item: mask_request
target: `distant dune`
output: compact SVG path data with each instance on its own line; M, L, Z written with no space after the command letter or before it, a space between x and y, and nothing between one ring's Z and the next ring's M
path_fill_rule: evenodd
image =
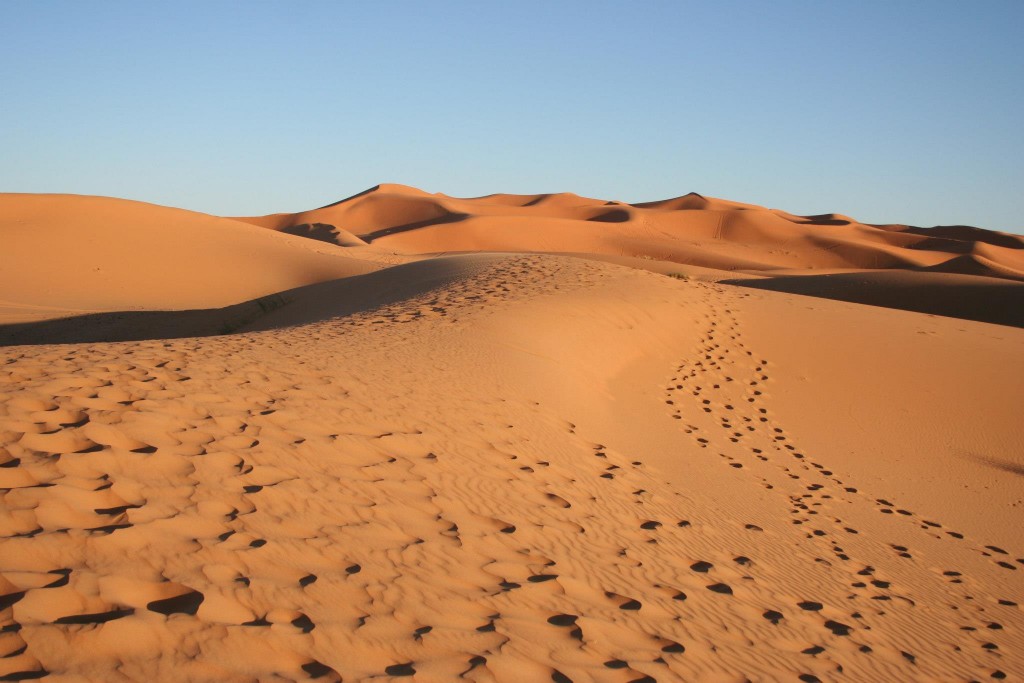
M777 283L759 282L756 286L970 319L1020 325L1024 277L1024 236L963 226L942 226L930 229L898 225L868 225L839 214L804 216L690 193L676 198L633 205L581 197L568 193L548 195L492 195L467 200L432 194L398 185L381 185L326 207L297 214L282 214L237 220L296 234L308 233L315 224L323 235L342 230L347 244L358 238L382 248L415 255L485 251L564 253L638 257L747 275L787 278ZM874 273L879 270L904 272L900 277L870 275L870 294L857 294L858 288L839 288L838 284L851 278L850 272ZM992 281L931 277L927 273L981 276ZM797 283L797 277L837 272L847 273Z
M339 226L366 241L409 253L465 251L576 252L640 256L731 271L758 271L836 269L897 269L942 271L1024 281L1024 237L957 225L927 229L893 225L871 226L838 214L800 216L748 204L704 197L694 193L667 200L632 205L585 198L568 193L549 195L493 195L472 199L459 199L396 185L382 185L334 204L308 212L236 219L277 230L292 230L305 225Z
M0 680L571 682L1020 680L1024 675L1024 450L1024 237L961 226L866 225L839 214L804 216L694 194L635 205L568 194L498 195L464 199L383 184L318 210L249 218L224 218L118 199L61 195L0 195Z

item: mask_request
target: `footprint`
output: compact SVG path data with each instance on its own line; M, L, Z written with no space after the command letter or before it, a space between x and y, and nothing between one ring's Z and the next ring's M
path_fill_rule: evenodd
M205 598L201 592L193 590L187 590L186 592L170 597L149 602L146 606L148 610L166 615L178 613L195 615Z
M309 633L316 628L314 623L306 614L301 614L289 622L304 633Z
M531 583L540 583L549 581L554 580L558 578L558 574L536 574L538 575L533 575L527 578L527 581Z
M337 672L331 668L315 660L301 666L301 669L307 673L312 679L322 678L330 674L337 676Z
M385 674L394 677L402 677L413 676L417 673L411 661L406 663L392 665L385 667Z
M547 493L546 496L550 501L561 507L565 509L571 508L571 504L565 499L555 494Z
M636 611L641 609L642 605L640 601L633 599L611 592L606 591L604 596L616 602L617 602L619 609L629 611Z
M831 620L825 622L825 627L832 631L833 634L839 636L849 636L852 629L852 627L842 623Z

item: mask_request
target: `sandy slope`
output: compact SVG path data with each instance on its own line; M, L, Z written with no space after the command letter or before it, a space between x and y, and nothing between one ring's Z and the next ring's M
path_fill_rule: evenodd
M589 199L569 193L546 195L492 195L471 199L456 198L399 185L380 185L334 204L307 212L236 219L263 227L345 245L366 243L411 254L487 251L568 253L617 258L641 257L685 266L769 277L753 286L803 294L1017 326L1024 325L1024 237L963 226L916 227L899 225L868 225L839 214L805 216L691 193L674 199L629 205L620 202Z
M415 253L450 251L552 251L654 256L659 259L729 270L821 269L825 268L920 269L1024 280L1024 237L961 226L926 229L895 225L867 225L838 214L798 216L778 210L690 194L673 199L632 205L581 197L568 193L549 195L493 195L472 199L460 199L397 185L381 185L316 211L237 219L277 230L306 232L317 224L322 232L335 225L364 240Z
M468 218L372 237L386 221L365 206L378 228L305 215L313 241L266 231L291 227L285 216L252 226L181 212L196 241L267 245L258 266L241 255L223 282L248 272L247 289L215 301L181 274L153 280L153 308L198 309L90 317L23 327L0 357L0 677L58 680L383 680L406 677L421 681L983 680L1024 676L1023 439L1024 329L752 288L763 276L722 284L725 273L615 253L570 215L583 209L690 213L708 210L701 197L636 208L559 195L526 198L504 195L478 200L511 226L502 240L537 238L535 249L597 251L602 260L546 254L498 253L446 256L376 270L402 259L380 243L408 250L429 231L465 229L465 241L491 239ZM140 328L150 340L54 345L56 339L118 338ZM544 207L556 216L540 227L504 214ZM402 225L424 221L418 204L437 197L402 190L411 205ZM339 269L332 280L310 266L276 269L290 257ZM371 244L345 247L325 243L343 231ZM924 272L953 291L976 281ZM259 287L263 270L286 282L271 294ZM98 311L105 291L99 281L82 301ZM778 255L749 243L719 252L758 251L762 262ZM45 305L73 308L55 294Z
M32 195L0 194L0 232L4 254L0 272L0 317L12 321L54 316L55 312L80 312L193 308L222 306L306 284L367 272L381 267L330 245L255 229L250 225L197 213L119 199L65 195Z

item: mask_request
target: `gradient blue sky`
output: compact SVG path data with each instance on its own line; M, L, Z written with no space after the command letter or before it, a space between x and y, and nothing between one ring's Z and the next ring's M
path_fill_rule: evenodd
M0 3L0 191L84 193L124 197L226 215L295 211L329 203L381 182L397 182L458 196L565 191L633 202L694 192L806 213L838 211L870 222L963 223L1024 233L1024 2L831 2L361 2L61 2L6 0Z

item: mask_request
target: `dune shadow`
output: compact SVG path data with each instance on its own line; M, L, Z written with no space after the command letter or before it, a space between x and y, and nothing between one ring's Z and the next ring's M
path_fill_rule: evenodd
M970 226L958 225L927 227L907 226L902 232L934 238L964 242L971 244L978 242L1009 249L1019 250L1024 249L1024 236L1008 234Z
M929 272L900 270L896 271L772 277L759 279L722 280L727 284L876 306L1024 328L1024 284L995 278L974 276L952 276Z
M169 311L120 311L90 314L50 320L0 325L0 347L21 345L95 343L205 337L294 326L321 320L342 318L405 300L463 277L462 273L481 259L495 258L487 255L433 258L383 269L375 272L308 285L268 295L222 308Z
M223 308L170 311L119 311L89 314L41 321L0 325L0 347L19 345L88 343L200 337L231 333L289 302L288 292L269 295Z
M966 241L947 237L933 236L925 236L922 240L914 243L905 245L905 248L923 251L939 251L951 254L963 255L972 253L976 244L972 241ZM920 235L922 233L912 233Z
M827 226L842 226L852 224L849 220L836 218L831 214L820 214L818 215L801 216L801 220L796 222L804 224Z
M618 223L628 222L631 217L629 212L624 209L619 208L615 209L611 209L587 219L589 221L597 222Z
M371 232L358 234L358 237L368 242L387 236L438 225L461 222L470 217L469 214L461 213L447 213L439 217L417 221L381 229Z
M975 461L993 468L1008 472L1020 476L1024 477L1024 465L1010 462L1001 461L994 458L982 456L971 455L970 457Z
M347 236L334 225L323 223L307 223L291 226L281 229L283 233L315 240L340 246L352 246L363 242L353 236Z
M930 266L925 266L917 269L922 272L956 274L997 278L1013 282L1024 282L1024 275L1008 267L1003 267L981 258L972 253L959 255L940 263Z

